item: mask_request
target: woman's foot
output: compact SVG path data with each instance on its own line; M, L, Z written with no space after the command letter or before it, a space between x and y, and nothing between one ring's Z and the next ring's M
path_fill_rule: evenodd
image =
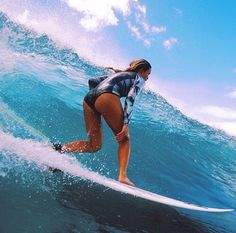
M52 143L52 147L54 150L60 152L58 153L63 153L62 146L62 144L58 143ZM53 173L59 172L63 172L63 171L57 168L56 168L49 166L48 168L48 172L49 171Z
M50 166L48 167L48 171L49 171L53 173L59 172L63 172L63 171L57 168L54 168Z
M134 186L135 186L134 183L131 182L128 178L129 177L120 177L119 176L118 181L127 185Z
M64 153L63 152L62 146L63 148L62 144L58 143L52 143L52 148L60 153Z

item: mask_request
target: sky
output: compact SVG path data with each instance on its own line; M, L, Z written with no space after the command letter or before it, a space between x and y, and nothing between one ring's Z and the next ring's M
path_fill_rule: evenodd
M228 134L236 136L236 18L235 10L236 6L236 1L232 0L164 0L70 0L0 0L0 10L7 14L11 19L39 33L45 33L62 46L71 47L81 56L98 65L105 66L111 65L118 68L125 68L132 59L145 58L152 64L152 75L147 84L158 93L162 95L173 105L179 109L186 115L209 125L225 130Z

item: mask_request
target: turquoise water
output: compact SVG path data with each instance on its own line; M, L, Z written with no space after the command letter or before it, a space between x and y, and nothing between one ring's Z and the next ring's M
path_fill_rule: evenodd
M222 214L196 212L159 205L108 190L97 184L81 179L85 171L83 167L107 177L117 179L117 145L109 128L103 123L103 149L95 154L81 154L59 155L51 150L49 141L67 142L72 140L83 139L87 137L83 120L82 101L88 90L87 82L89 78L105 74L104 70L83 59L70 48L62 47L44 35L37 34L18 25L0 13L0 188L0 232L7 233L26 232L49 233L62 232L204 232L236 232L236 211ZM188 118L172 106L158 94L147 89L138 98L130 127L132 142L132 151L129 167L129 176L138 187L187 202L218 208L236 208L236 140L221 132ZM46 170L48 166L56 166L64 170L65 174L52 174Z

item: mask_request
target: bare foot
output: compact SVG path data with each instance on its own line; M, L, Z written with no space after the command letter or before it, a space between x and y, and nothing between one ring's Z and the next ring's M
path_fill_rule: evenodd
M135 186L134 183L133 183L126 177L124 177L120 178L119 176L118 181L127 185L134 186Z
M63 171L57 168L56 168L49 166L48 168L48 172L49 171L53 173L59 172L63 172Z

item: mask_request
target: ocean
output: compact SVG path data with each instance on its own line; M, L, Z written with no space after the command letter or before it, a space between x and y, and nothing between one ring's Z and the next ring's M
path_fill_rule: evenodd
M51 142L66 142L87 138L83 117L83 99L88 90L88 79L108 74L104 69L87 60L71 48L63 46L50 38L47 34L40 34L17 24L4 13L0 12L0 191L0 233L56 233L99 232L155 232L160 233L211 232L236 233L236 211L225 213L208 213L181 209L155 203L111 190L93 181L98 179L102 184L102 176L117 179L117 144L111 131L103 120L103 147L99 152L88 154L75 153L67 154L59 154L51 149ZM194 204L219 208L236 208L236 138L194 120L183 114L159 94L150 88L145 88L136 101L130 128L132 151L128 171L129 177L138 187L149 191ZM60 168L64 172L54 173L48 171L49 166ZM83 176L89 176L91 180L86 180Z

